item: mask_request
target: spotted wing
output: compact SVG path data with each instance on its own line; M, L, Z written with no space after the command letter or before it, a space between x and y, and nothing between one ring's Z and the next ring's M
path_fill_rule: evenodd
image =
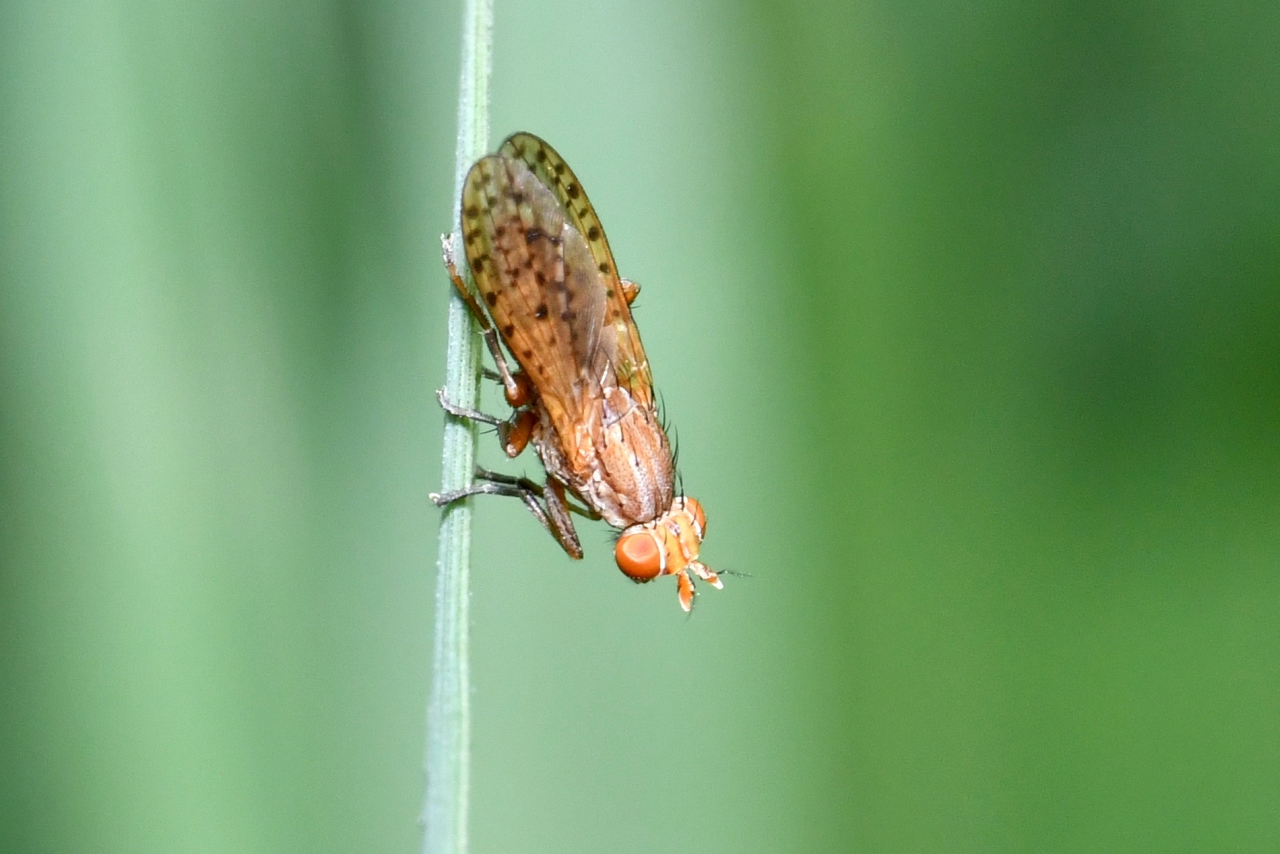
M568 221L585 240L605 291L604 329L599 339L599 351L592 354L591 363L611 373L621 387L626 388L637 403L653 409L653 383L648 361L621 284L620 275L599 219L579 181L565 162L549 144L532 134L518 133L509 137L499 150L500 154L523 162L559 202Z
M462 225L467 256L481 297L506 345L529 376L560 435L567 436L599 392L599 375L593 369L607 308L606 287L584 237L570 221L562 204L523 162L500 153L480 159L467 174L462 201Z

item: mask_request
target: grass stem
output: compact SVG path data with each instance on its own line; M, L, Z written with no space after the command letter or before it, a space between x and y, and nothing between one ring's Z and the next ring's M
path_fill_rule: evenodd
M423 854L463 854L467 849L469 782L470 697L469 670L469 570L471 535L470 499L451 504L444 512L439 537L433 672L427 719ZM467 170L489 147L489 81L492 63L493 0L464 0L453 222L454 249L459 262L466 257L460 244L459 200ZM464 407L474 407L478 396L480 342L477 331L463 301L450 289L445 390L452 401ZM473 482L476 430L472 424L445 417L441 492L463 488Z

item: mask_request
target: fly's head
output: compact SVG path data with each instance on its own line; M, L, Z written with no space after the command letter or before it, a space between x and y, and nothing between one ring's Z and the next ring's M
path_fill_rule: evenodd
M644 583L663 575L677 575L679 603L686 612L691 610L695 593L691 572L716 587L721 589L723 584L715 573L698 560L700 547L705 534L706 522L702 505L695 499L682 496L676 498L667 512L653 521L630 526L622 531L615 548L615 557L621 571L635 582Z

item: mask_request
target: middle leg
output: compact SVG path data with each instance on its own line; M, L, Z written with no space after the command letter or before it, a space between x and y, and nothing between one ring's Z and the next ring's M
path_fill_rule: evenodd
M537 415L529 408L517 408L507 420L480 411L459 406L449 400L444 389L437 389L437 398L443 410L456 417L464 418L496 427L500 441L507 456L513 458L519 455L528 444L537 423Z

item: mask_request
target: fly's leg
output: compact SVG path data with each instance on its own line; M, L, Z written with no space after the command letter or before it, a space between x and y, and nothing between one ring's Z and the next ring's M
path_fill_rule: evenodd
M500 441L506 454L513 458L519 455L528 444L537 423L537 415L530 409L517 409L507 420L475 410L453 404L448 398L444 389L437 389L437 398L442 408L451 415L496 427Z
M686 613L691 613L696 595L696 588L686 569L682 569L677 574L678 599L681 606Z
M476 470L476 476L481 479L497 483L517 486L532 487L540 497L545 497L543 487L526 478L512 476L490 471L478 466ZM589 508L580 507L569 501L565 493L564 486L558 481L548 478L548 487L555 492L560 505L571 512L593 521L598 521L603 517L597 512Z
M639 294L640 288L639 284L623 277L620 282L624 299L628 306L632 305Z
M502 475L477 467L476 472L477 482L462 489L440 494L433 493L429 496L435 504L441 507L473 495L500 495L520 498L531 513L573 559L582 559L583 552L569 513L570 505L564 500L563 489L556 481L548 480L548 490L527 478Z
M683 610L687 613L691 613L697 594L696 586L693 579L693 575L709 583L718 589L723 589L723 583L718 574L699 561L694 560L677 572L677 586L679 602Z
M465 488L445 493L431 493L430 498L438 506L443 507L473 495L500 495L520 498L537 520L557 541L572 558L579 559L583 556L575 532L571 528L567 531L558 531L552 519L544 509L538 499L541 488L531 482L526 486L517 486L481 480Z
M508 457L513 458L519 455L529 443L538 420L537 415L531 410L525 409L515 411L508 422L498 428L498 434L504 450Z
M442 235L442 251L444 263L455 288L480 327L485 343L496 365L498 377L502 383L507 400L515 408L528 402L530 398L529 382L523 373L513 374L510 369L505 354L502 349L495 328L458 271L453 247L454 243L451 235Z
M502 374L485 366L481 366L481 375L485 379L496 382L504 387L504 394L511 405L517 408L528 404L533 396L533 390L527 374L522 370L510 375L517 387L517 392L514 403L512 396L506 390L506 384Z
M552 525L548 528L565 551L575 559L581 559L583 555L569 512L569 506L565 497L563 485L552 478L548 478L547 487L542 493Z
M683 610L687 613L691 612L696 598L697 592L693 577L695 575L718 589L723 589L723 583L720 579L718 574L699 561L694 560L677 572L677 585L679 602Z
M439 404L446 412L454 416L497 427L501 427L509 422L507 420L472 409L456 405L448 397L445 389L441 388L436 391Z

